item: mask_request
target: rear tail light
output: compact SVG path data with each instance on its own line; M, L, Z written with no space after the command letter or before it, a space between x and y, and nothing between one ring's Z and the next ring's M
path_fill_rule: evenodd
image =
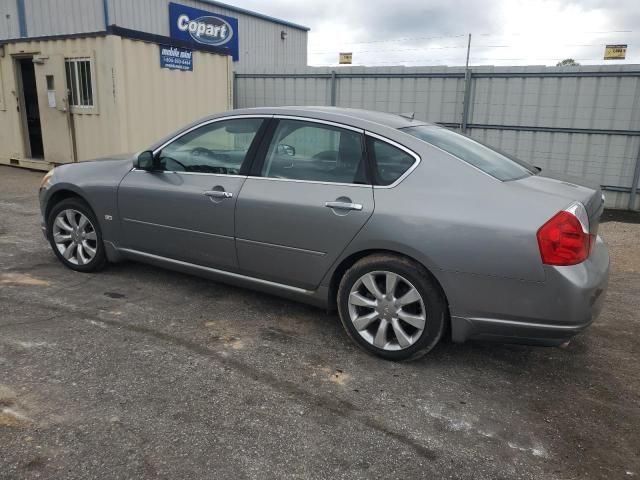
M586 260L589 256L596 236L589 234L589 222L586 210L581 203L575 203L565 210L558 213L540 228L537 233L538 244L543 263L550 265L565 266L578 264Z

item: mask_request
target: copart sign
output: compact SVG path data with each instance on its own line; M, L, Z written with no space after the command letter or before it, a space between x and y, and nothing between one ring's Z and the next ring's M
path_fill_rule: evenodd
M239 61L238 36L238 22L236 18L226 16L170 2L169 6L170 28L170 37L195 43L229 48L231 54L234 61Z

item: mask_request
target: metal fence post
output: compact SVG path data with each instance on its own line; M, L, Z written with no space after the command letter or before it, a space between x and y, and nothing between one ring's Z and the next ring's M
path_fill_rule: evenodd
M466 134L467 128L468 120L470 105L470 95L472 79L472 72L470 69L466 69L465 74L465 86L463 100L463 108L461 124L461 132Z
M331 106L336 106L336 96L337 92L336 89L337 85L337 79L336 72L334 69L331 73L330 97Z
M232 103L233 109L237 109L238 107L237 94L238 90L237 89L237 85L238 81L237 74L234 70L232 73Z
M470 80L471 77L469 67L470 50L471 42L471 34L468 34L468 42L466 56L465 69L464 84L463 103L462 116L460 124L460 130L462 133L466 132L467 126L468 100L469 96Z
M636 160L632 184L630 192L628 207L629 210L635 210L635 205L638 188L638 183L640 179L640 145L638 149L638 154Z

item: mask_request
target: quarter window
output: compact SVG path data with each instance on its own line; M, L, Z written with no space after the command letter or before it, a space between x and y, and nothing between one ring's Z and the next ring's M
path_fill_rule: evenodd
M65 64L67 87L70 93L70 103L72 107L87 108L94 107L94 99L92 79L91 62L89 58L74 58L65 60Z
M263 121L257 118L236 119L211 123L183 135L162 149L159 156L159 162L162 169L169 171L179 171L235 175L239 174L251 145Z
M411 168L416 161L414 157L403 150L383 141L369 137L369 148L373 155L374 159L377 185L389 185L395 182L406 172Z
M280 120L268 149L262 171L263 177L326 182L363 184L367 182L362 144L362 135L354 131L317 123L294 120Z
M443 150L451 154L465 162L502 181L514 180L537 174L536 168L525 162L506 155L468 137L444 128L435 126L422 125L414 127L405 128L401 130Z

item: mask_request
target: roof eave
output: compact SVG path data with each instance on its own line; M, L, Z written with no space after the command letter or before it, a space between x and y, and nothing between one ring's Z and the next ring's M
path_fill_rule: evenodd
M306 26L287 21L274 17L231 5L215 0L197 0L197 1L233 11L239 13L280 24L281 25L286 26L304 31L310 31L310 28Z

